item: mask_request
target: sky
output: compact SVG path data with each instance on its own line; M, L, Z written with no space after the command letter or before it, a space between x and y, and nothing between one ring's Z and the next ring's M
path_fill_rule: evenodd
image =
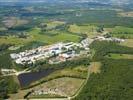
M65 1L65 2L69 1L82 2L97 2L95 1L99 2L102 2L107 3L105 2L109 3L108 2L115 4L116 3L120 3L124 4L129 3L133 3L133 0L0 0L0 2L19 2L17 1L22 2L39 2L52 1L50 2L55 1Z

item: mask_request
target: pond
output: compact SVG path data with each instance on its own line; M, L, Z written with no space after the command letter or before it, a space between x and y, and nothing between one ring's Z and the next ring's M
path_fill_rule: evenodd
M33 72L21 74L18 76L19 81L22 88L25 87L29 86L32 82L36 81L47 76L56 70L51 69L47 69L42 71L37 72Z

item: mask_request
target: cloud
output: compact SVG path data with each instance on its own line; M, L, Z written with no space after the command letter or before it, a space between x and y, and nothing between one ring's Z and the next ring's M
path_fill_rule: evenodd
M122 4L127 3L131 3L133 1L131 0L111 0L112 3L124 3Z
M119 4L132 3L133 3L133 0L0 0L0 2L47 2L45 1L50 2L58 2L62 1L67 2L93 2L106 3Z
M17 2L21 0L19 0L0 0L0 2Z

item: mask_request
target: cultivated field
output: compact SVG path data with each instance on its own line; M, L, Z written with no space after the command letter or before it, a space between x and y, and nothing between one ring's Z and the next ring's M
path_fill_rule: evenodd
M36 28L32 29L31 31L29 31L28 35L30 35L29 37L25 38L19 38L16 36L6 36L0 37L0 44L11 44L20 45L24 45L30 42L37 41L49 44L51 44L59 42L68 42L66 41L78 42L80 40L80 36L71 34L67 32L60 31L56 31L55 29L55 31L51 31L41 34L39 33L41 32L40 28ZM50 34L55 34L55 35L53 36ZM55 33L58 33L56 34Z
M83 83L84 81L84 79L73 78L63 77L64 78L60 78L49 81L38 86L33 89L36 91L40 91L38 90L43 91L49 91L48 94L51 94L53 91L54 94L66 97L66 96L69 97L67 96L72 96L80 87Z
M80 25L72 24L74 25L70 25L68 29L69 32L80 34L83 33L81 34L86 34L90 37L95 36L99 33L96 32L97 27L93 25Z
M78 35L74 35L66 32L60 31L55 31L55 33L58 32L58 34L54 36L50 36L44 33L45 34L38 34L41 32L39 28L37 28L33 29L32 32L31 30L29 34L30 34L34 41L37 40L41 42L42 42L46 43L51 44L59 42L64 42L68 41L77 42L81 39L80 38Z
M125 38L129 38L129 39L133 38L133 34L132 36L133 32L133 28L125 27L121 26L117 26L113 28L105 28L105 31L109 32L112 36L116 37Z
M18 26L23 25L28 23L28 21L26 20L20 19L16 17L8 17L10 18L5 18L5 20L3 20L4 25L9 28Z
M121 26L117 26L113 28L106 28L106 30L108 30L110 32L119 33L117 32L122 32L133 33L133 28L125 27Z
M57 21L50 21L52 22L48 22L47 25L47 29L57 28L55 27L60 26L64 24L65 24L65 22Z

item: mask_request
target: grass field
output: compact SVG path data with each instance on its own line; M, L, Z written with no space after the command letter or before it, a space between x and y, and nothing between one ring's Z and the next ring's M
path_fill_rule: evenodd
M114 59L133 59L133 55L127 54L117 54L111 53L106 56L106 57Z
M1 28L0 26L0 31L6 31L8 29L3 26Z
M80 40L80 36L71 34L66 32L60 31L55 31L57 30L48 32L52 34L58 33L57 35L51 36L46 33L42 34L38 34L42 31L38 28L35 28L31 30L28 34L30 35L29 37L25 39L23 38L19 38L15 36L6 36L0 37L0 44L11 44L20 45L24 45L30 42L35 41L46 43L51 44L59 42L64 42L68 41L77 42Z
M113 28L105 28L106 31L110 32L112 36L119 37L129 38L133 38L133 28L125 27L121 26L117 26Z
M59 26L65 24L65 22L57 21L53 21L48 23L47 24L47 29L56 28L54 27Z
M133 28L125 27L121 26L117 26L113 28L105 28L106 31L107 29L107 31L116 33L121 32L133 33Z
M23 45L29 42L33 41L31 37L30 37L26 39L20 38L13 36L2 36L4 37L0 37L0 44L12 44L19 45Z
M90 66L90 70L89 68L90 72L91 73L100 73L100 68L102 64L99 62L92 62Z
M115 37L127 39L133 39L133 35L131 34L118 34L116 33L111 35L114 37Z
M121 45L129 47L133 47L133 39L126 39L125 42L122 42Z
M89 36L96 35L96 31L97 27L93 25L80 25L72 24L74 25L70 25L68 31L73 33L77 33L81 34L79 33L86 34Z
M27 93L31 91L30 89L28 90L20 90L15 94L9 94L11 100L13 100L24 99L24 97Z
M133 28L126 27L120 26L115 26L117 27L113 28L113 32L117 33L118 32L122 32L133 33Z
M63 76L68 77L84 78L85 79L88 73L88 71L87 73L88 68L83 66L78 66L74 68L65 68L61 70L58 70L52 73L48 76L44 78L42 78L42 79L31 84L32 85L34 85L44 81L44 82L49 80L54 79L61 77L65 77Z
M50 36L44 33L45 34L39 34L39 32L41 32L39 28L36 28L32 30L32 32L31 30L29 34L31 35L34 41L38 40L38 41L46 43L51 44L59 42L68 42L66 41L78 42L80 40L80 36L71 34L66 32L60 31L55 31L56 34L56 32L60 33L54 36Z

